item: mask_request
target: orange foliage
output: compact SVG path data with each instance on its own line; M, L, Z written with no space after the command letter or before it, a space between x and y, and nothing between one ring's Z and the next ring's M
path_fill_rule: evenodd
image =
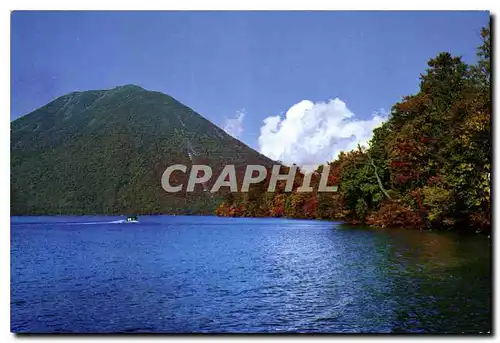
M414 211L409 207L397 201L385 201L377 212L373 212L366 218L365 222L370 225L378 227L390 227L413 228L422 228L423 222L420 214Z

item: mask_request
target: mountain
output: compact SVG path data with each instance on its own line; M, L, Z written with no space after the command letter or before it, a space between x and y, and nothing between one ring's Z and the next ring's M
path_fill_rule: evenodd
M188 168L192 164L208 164L214 169L212 183L225 164L235 164L239 177L247 164L260 164L269 166L275 163L230 135L194 111L168 95L159 92L149 91L134 85L127 85L108 90L98 90L70 93L59 98L11 123L11 215L57 214L190 213L211 213L222 194L211 194L198 184L194 193L168 193L161 187L161 176L167 167L174 164L186 164ZM182 177L185 190L187 176Z

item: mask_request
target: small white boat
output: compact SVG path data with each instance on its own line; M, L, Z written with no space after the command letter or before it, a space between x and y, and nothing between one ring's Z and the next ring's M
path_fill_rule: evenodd
M136 215L131 215L133 216L128 216L126 220L126 223L139 223L138 218Z

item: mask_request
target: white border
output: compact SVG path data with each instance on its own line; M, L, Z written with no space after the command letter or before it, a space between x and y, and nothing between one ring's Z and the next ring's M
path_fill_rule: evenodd
M212 0L208 1L196 0L189 0L162 2L147 0L138 2L129 0L104 2L96 0L90 0L73 4L58 0L49 0L41 2L34 0L11 1L10 9L27 10L36 10L40 9L47 10L488 10L494 8L494 1L485 0L471 1L434 1L424 0L416 2L387 0L371 1L330 1L310 0L306 1L292 0L260 0L246 1Z

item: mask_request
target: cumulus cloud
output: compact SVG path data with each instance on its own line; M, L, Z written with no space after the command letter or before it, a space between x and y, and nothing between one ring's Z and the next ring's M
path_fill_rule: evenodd
M225 131L232 136L236 138L240 137L244 130L243 127L243 122L245 115L244 109L237 111L235 117L233 118L225 118L225 120L222 127L224 131Z
M283 117L281 115L266 117L260 130L259 144L260 152L272 159L281 161L286 164L290 165L294 163L300 166L316 166L336 158L341 151L348 151L356 148L358 144L365 145L371 139L374 129L387 119L387 112L375 113L368 120L357 119L342 100L337 98L326 102L314 103L308 100L304 100L292 106Z

